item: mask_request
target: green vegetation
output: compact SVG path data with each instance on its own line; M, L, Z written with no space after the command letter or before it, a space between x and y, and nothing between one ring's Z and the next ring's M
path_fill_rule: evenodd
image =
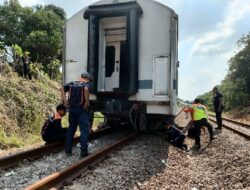
M3 5L0 5L0 60L11 63L20 76L23 74L20 65L22 65L22 56L25 55L29 56L31 62L42 65L38 68L42 70L52 79L57 79L59 77L59 68L61 65L60 61L62 57L62 26L64 25L66 18L66 13L62 8L52 5L46 5L44 6L38 5L34 7L22 7L17 0L6 0Z
M41 127L42 127L45 120L51 112L55 110L56 105L60 102L59 83L51 80L45 75L40 74L39 79L27 80L17 75L9 65L4 65L0 73L0 149L4 149L14 147L20 147L29 145L42 140L40 134ZM101 113L95 113L95 119L93 125L93 130L96 130L100 124L105 122ZM62 123L64 127L68 127L68 118L67 116L63 118Z
M40 135L40 130L43 124L45 119L52 110L60 100L60 96L59 91L60 84L54 81L52 81L47 77L41 75L39 80L36 79L31 81L19 77L16 73L12 71L12 68L6 65L0 74L0 148L18 147L31 144L34 142L41 140Z
M105 122L104 117L100 112L95 112L94 115L94 119L93 123L92 128L94 131L98 129L99 125L100 126Z
M62 51L62 31L61 29L65 22L66 18L66 13L62 8L52 5L47 5L43 6L39 5L32 7L22 7L17 0L5 0L2 6L0 4L0 148L17 147L30 144L37 141L41 140L40 135L40 130L46 117L56 105L59 101L59 89L60 84L49 79L60 80L61 76L59 69L61 65ZM27 73L30 79L32 74L32 80L27 80Z
M247 114L246 111L250 113L249 109L245 109L250 106L250 32L248 35L244 36L239 40L237 44L240 50L240 51L229 60L229 70L225 78L219 86L219 90L220 89L224 96L225 107L225 111L237 110L243 114ZM212 111L212 100L211 102L212 94L212 90L200 96L199 97L205 100L209 107Z
M40 133L41 128L47 116L55 107L60 100L59 91L60 84L49 79L61 81L61 75L58 69L61 67L62 49L62 28L66 19L66 13L62 8L52 5L47 5L43 6L39 5L32 7L22 7L17 0L6 0L0 7L0 149L28 145L41 140ZM95 113L96 118L94 121L93 128L96 129L99 124L103 122L101 113ZM28 69L33 79L29 80L25 79L24 65L26 64L26 60L28 60ZM68 118L66 115L62 121L64 127L68 127Z

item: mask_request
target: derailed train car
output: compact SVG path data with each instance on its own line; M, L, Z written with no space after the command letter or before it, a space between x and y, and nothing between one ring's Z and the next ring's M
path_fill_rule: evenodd
M98 111L103 113L107 122L112 123L116 121L130 121L135 127L142 128L152 128L162 121L173 118L176 112L176 102L178 78L178 17L172 9L158 2L150 0L102 0L84 8L67 21L64 28L64 61L63 65L64 83L78 79L78 78L83 71L87 71L93 75L93 87L91 95L91 103L94 111Z

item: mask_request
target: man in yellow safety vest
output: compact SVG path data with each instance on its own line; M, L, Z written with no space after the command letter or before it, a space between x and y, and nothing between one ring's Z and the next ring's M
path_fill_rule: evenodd
M194 129L195 144L195 148L199 149L201 147L200 142L200 128L204 126L208 128L209 133L210 137L210 141L214 140L213 132L213 128L211 124L208 121L207 110L205 106L201 104L201 100L197 98L197 99L194 100L194 102L188 110L188 111L192 113L193 119Z

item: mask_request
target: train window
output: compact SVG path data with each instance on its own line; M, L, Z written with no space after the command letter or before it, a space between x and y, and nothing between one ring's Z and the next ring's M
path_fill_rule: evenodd
M106 50L105 63L106 64L105 71L105 76L107 77L111 77L112 73L114 72L115 60L115 47L113 46L106 46Z

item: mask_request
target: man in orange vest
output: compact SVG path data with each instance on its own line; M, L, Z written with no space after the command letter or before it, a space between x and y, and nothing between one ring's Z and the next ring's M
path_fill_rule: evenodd
M201 104L201 100L197 98L193 101L195 102L187 109L186 110L187 112L191 112L194 126L195 148L200 149L201 145L200 144L200 128L204 126L208 128L209 133L210 137L210 141L214 140L213 132L213 128L211 124L208 121L207 110L205 106Z

